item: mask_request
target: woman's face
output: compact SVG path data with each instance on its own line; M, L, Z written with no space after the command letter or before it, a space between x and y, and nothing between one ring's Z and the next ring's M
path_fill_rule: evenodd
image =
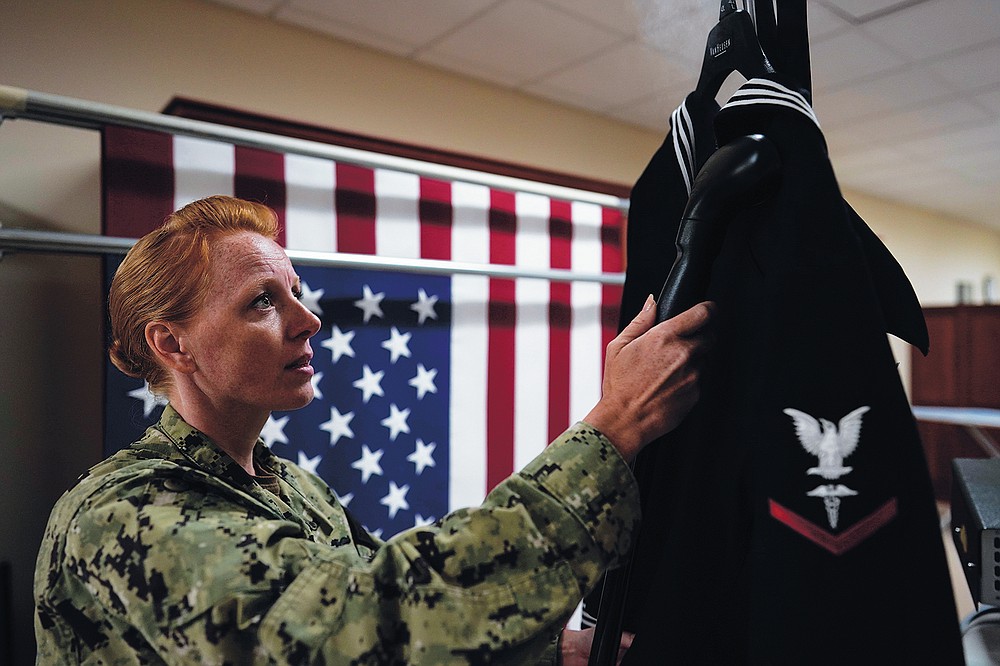
M301 290L300 281L283 249L270 239L252 232L242 231L214 238L211 243L208 288L204 302L193 318L181 328L181 346L193 358L196 368L192 375L199 397L209 401L205 406L219 413L256 413L300 408L313 399L310 337L319 330L320 320L298 300Z

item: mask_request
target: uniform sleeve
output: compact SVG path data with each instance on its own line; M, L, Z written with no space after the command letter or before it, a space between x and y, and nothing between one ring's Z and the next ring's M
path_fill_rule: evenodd
M530 664L537 660L604 569L623 557L638 519L638 495L630 470L607 440L590 426L576 424L519 473L498 486L479 508L454 512L435 525L412 529L389 540L369 563L350 545L338 548L305 540L293 522L263 519L210 494L191 502L191 490L146 486L146 498L136 494L80 512L67 537L66 564L108 610L127 616L131 625L166 658L215 662L223 655L237 663L356 663L459 664L480 662Z

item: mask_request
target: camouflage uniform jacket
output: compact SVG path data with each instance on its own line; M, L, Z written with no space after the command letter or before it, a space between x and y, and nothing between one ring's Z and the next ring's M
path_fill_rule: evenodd
M432 526L416 527L381 543L354 524L354 530L338 500L321 479L274 455L258 440L254 455L257 467L278 477L281 493L267 492L218 447L183 421L169 405L160 420L138 441L94 467L54 505L34 574L38 663L133 664L192 663L203 664L531 664L542 657L581 598L626 551L639 516L637 488L627 466L603 435L583 423L573 426L527 466L494 489L479 508L454 511Z

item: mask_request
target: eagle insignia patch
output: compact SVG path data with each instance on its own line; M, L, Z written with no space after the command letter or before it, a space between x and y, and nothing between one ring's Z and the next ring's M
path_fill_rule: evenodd
M820 477L823 481L805 495L822 498L830 530L838 529L840 506L843 498L859 495L857 491L839 480L854 470L843 462L858 448L863 416L871 407L862 406L845 415L837 424L823 418L818 419L802 411L790 408L783 410L792 420L798 440L805 451L817 457L819 464L806 470L807 475ZM892 498L862 520L837 534L815 524L772 499L769 501L770 515L791 529L838 556L853 548L895 517L898 510L896 499Z

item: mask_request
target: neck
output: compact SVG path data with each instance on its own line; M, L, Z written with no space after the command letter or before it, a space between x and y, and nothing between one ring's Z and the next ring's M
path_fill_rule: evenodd
M270 414L251 410L222 409L216 405L206 404L202 401L186 399L184 395L170 395L170 402L174 408L188 424L205 434L250 475L254 477L253 452L255 443Z

